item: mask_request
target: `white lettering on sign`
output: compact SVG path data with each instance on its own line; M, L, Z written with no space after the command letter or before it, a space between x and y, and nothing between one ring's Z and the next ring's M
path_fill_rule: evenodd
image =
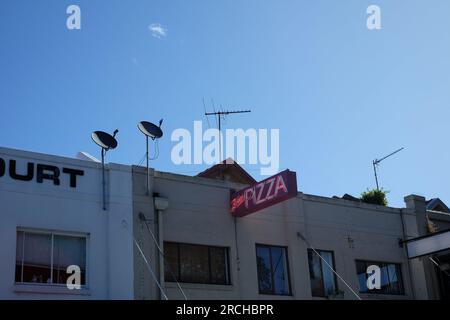
M245 205L247 209L249 206L249 201L251 201L255 204L260 204L265 202L277 196L280 190L281 190L287 194L288 190L283 178L280 174L279 176L272 178L268 179L265 181L257 184L253 187L245 190ZM275 188L272 187L275 181ZM267 189L266 193L262 192ZM265 188L267 184L269 188Z

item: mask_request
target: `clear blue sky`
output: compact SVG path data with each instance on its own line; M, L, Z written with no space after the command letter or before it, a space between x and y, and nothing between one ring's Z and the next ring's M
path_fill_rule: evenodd
M262 1L191 0L169 1L125 1L3 0L0 5L0 146L68 156L84 150L98 157L100 152L90 139L91 130L119 131L119 148L108 154L108 161L136 165L144 154L145 140L135 126L139 120L157 121L163 117L165 134L160 143L160 157L151 164L160 170L192 175L206 167L199 166L174 166L170 159L171 142L170 133L177 128L192 129L194 120L203 120L206 128L202 98L214 98L216 105L233 108L252 107L252 114L228 117L225 128L280 128L281 143L280 158L281 167L297 171L299 191L327 196L349 193L357 196L374 182L371 161L401 147L407 148L381 164L380 184L390 191L389 199L392 206L403 206L403 196L413 193L439 198L450 204L448 129L450 110L450 6L449 0L419 1L382 0ZM366 27L366 9L371 3L381 6L382 30L370 32ZM70 31L66 29L66 7L74 3L81 7L82 30ZM166 37L154 38L147 26L158 22L167 29ZM245 167L259 180L258 166Z

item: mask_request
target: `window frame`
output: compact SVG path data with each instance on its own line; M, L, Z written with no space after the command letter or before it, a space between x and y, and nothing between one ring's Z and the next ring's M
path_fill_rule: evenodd
M167 282L172 283L176 282L190 284L218 286L231 286L232 284L231 278L230 259L230 251L229 247L225 246L220 246L200 244L182 242L170 241L164 241L164 247L165 249L167 244L176 245L177 251L177 266L178 274L176 274L171 269L170 279L167 279L165 269L164 272L164 281ZM181 251L180 247L184 245L200 247L206 247L208 250L208 274L209 282L198 282L188 281L181 279ZM211 249L224 249L225 261L224 267L225 275L225 283L212 283L212 272ZM164 263L166 266L166 254L164 251ZM173 279L174 274L177 280Z
M315 250L320 254L323 252L327 253L331 253L332 259L332 266L336 271L336 266L334 252L333 250L325 250L313 248L315 249L309 248L307 249L308 265L308 269L309 269L309 256L309 252L311 252L316 255L318 255L313 251ZM320 261L320 266L322 278L321 278L323 290L323 295L314 295L312 291L312 286L311 289L311 293L312 297L326 298L330 296L326 294L325 289L324 277L323 272L323 260L319 257L318 257ZM339 291L339 288L336 274L333 271L333 276L334 284L336 292ZM310 284L311 282L311 277L310 279ZM309 271L309 273L310 275L310 269Z
M400 278L401 289L399 293L385 292L379 292L383 289L377 289L371 290L361 291L362 289L359 284L359 279L358 279L359 293L363 294L376 295L386 295L401 296L405 296L406 294L404 279L403 272L402 263L396 262L379 261L371 260L359 259L355 259L356 275L358 277L358 267L356 263L361 262L365 263L365 268L367 272L367 265L376 265L380 267L380 269L389 265L394 265L396 268L396 272L399 271L399 274L397 274L397 278ZM367 281L368 276L366 272L364 272L366 281ZM391 285L391 282L389 278L389 272L388 274L389 285ZM398 265L398 270L397 268Z
M287 296L291 296L293 295L291 283L291 279L289 263L288 251L288 247L286 246L255 243L256 270L258 286L258 290L259 294L264 295ZM276 293L275 288L274 273L272 269L272 248L280 248L283 250L286 263L286 273L288 285L288 293ZM268 248L269 250L271 272L271 276L272 290L270 293L261 291L259 275L258 268L258 247L263 248Z
M54 238L55 236L83 238L85 241L85 284L81 284L81 289L89 289L89 248L90 234L88 233L75 232L71 231L66 231L43 229L39 229L23 227L17 227L15 235L16 248L17 246L18 236L19 232L23 232L24 239L22 249L21 274L21 281L17 281L14 275L14 284L20 286L29 286L52 287L67 287L67 284L57 283L53 283L54 261ZM23 282L23 272L25 255L24 253L25 239L25 235L28 234L34 234L51 236L51 263L50 267L52 283L45 283ZM14 263L16 269L17 266L17 249L16 249L15 258Z

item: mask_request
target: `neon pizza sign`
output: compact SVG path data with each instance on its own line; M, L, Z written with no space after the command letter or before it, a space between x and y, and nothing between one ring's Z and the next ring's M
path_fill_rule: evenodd
M264 180L252 186L243 189L237 192L231 193L230 206L230 211L233 216L242 217L255 212L276 204L296 196L297 194L297 188L296 173L286 169L285 171Z

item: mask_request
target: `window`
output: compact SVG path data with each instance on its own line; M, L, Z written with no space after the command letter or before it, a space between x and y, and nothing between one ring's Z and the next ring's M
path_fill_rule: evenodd
M325 263L314 250L308 248L308 260L310 277L311 285L312 296L321 297L327 297L336 293L337 291L336 279L334 274L332 270ZM334 269L334 259L333 252L331 251L316 250L325 261Z
M360 292L365 293L385 294L400 295L404 295L404 289L402 280L401 265L399 264L381 262L365 261L357 260L356 265ZM381 278L380 280L381 284L381 288L369 290L367 287L367 279L369 275L366 273L367 269L371 265L375 265L380 268Z
M67 278L71 275L66 272L68 266L73 265L79 266L81 270L81 285L86 285L86 237L75 236L31 231L24 231L20 230L17 232L16 251L16 262L15 283L22 283L53 284L62 284L66 285Z
M259 287L259 291L261 294L284 295L290 295L291 293L289 278L287 256L285 247L262 245L256 245L257 267Z
M218 247L201 245L185 244L181 243L165 242L164 245L165 269L165 281L172 282L176 280L180 282L193 283L209 284L226 285L230 285L229 274L229 266L228 249L223 247Z

